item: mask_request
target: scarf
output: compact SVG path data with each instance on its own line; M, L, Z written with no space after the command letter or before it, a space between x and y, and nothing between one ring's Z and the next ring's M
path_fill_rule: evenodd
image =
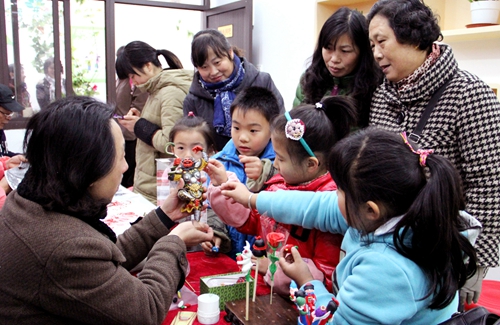
M439 57L440 53L440 49L437 43L434 43L432 47L432 52L428 56L421 66L419 67L412 73L407 77L398 82L397 85L399 91L403 91L410 87L436 62Z
M213 125L216 132L218 134L230 137L231 135L231 124L230 107L236 96L234 91L241 83L245 75L245 71L240 59L237 55L234 55L234 68L232 74L228 79L215 83L207 83L200 77L200 82L203 88L209 91L213 95L215 95L214 102L214 112Z

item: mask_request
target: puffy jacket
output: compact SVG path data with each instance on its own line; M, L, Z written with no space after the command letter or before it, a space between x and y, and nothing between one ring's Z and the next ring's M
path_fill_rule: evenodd
M188 92L192 79L192 71L179 69L163 70L159 75L152 78L142 85L138 86L142 91L146 91L150 94L141 114L141 119L143 118L157 126L158 130L151 139L151 144L146 142L135 129L134 131L139 139L136 146L136 168L134 182L134 191L142 195L151 202L156 205L157 198L156 181L156 158L164 158L168 156L165 152L169 134L176 121L183 117L182 104Z
M191 110L196 116L201 116L207 121L209 125L213 126L214 108L214 97L205 89L201 86L199 73L197 71L195 74L188 94L184 101L183 108L185 117ZM276 87L271 77L268 73L258 71L256 67L243 58L240 58L245 69L245 73L242 83L233 91L237 94L249 87L254 86L262 87L268 89L273 92L277 99L280 107L280 113L284 113L285 109L283 99L280 93ZM214 131L217 147L217 151L220 151L231 138L218 134Z

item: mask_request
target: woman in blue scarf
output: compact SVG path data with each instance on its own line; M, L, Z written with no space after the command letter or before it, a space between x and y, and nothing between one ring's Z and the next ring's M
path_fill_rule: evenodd
M276 97L280 106L281 113L284 113L284 103L281 95L268 73L258 71L254 65L244 59L241 52L238 48L231 46L225 36L217 30L207 29L199 32L193 37L191 59L196 71L188 94L184 101L183 108L185 117L191 111L197 116L203 117L214 129L216 136L217 151L221 150L231 137L231 117L229 111L231 104L238 93L253 85L269 89Z

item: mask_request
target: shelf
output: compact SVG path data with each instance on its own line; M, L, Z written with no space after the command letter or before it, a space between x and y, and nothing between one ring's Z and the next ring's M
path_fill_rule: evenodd
M443 30L442 33L444 37L443 42L445 43L467 41L481 40L494 39L500 39L500 24L495 26L479 27L448 30Z
M360 3L367 2L372 2L372 5L374 1L370 0L317 0L317 3L320 3L329 4L341 7L342 6L349 6Z
M465 24L470 23L470 6L468 2L464 0L425 0L426 4L431 7L433 11L440 19L440 25L443 36L443 43L449 43L480 40L500 39L500 25L492 26L469 28L465 28ZM366 15L377 0L316 0L318 6L317 11L317 31L318 33L326 19L341 6L346 6L360 10Z

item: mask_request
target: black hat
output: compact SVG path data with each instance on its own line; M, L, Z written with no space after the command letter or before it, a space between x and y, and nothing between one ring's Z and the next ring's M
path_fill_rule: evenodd
M8 86L1 84L0 85L0 106L12 112L20 112L25 109L24 107L15 100L15 96L13 94L11 90Z

